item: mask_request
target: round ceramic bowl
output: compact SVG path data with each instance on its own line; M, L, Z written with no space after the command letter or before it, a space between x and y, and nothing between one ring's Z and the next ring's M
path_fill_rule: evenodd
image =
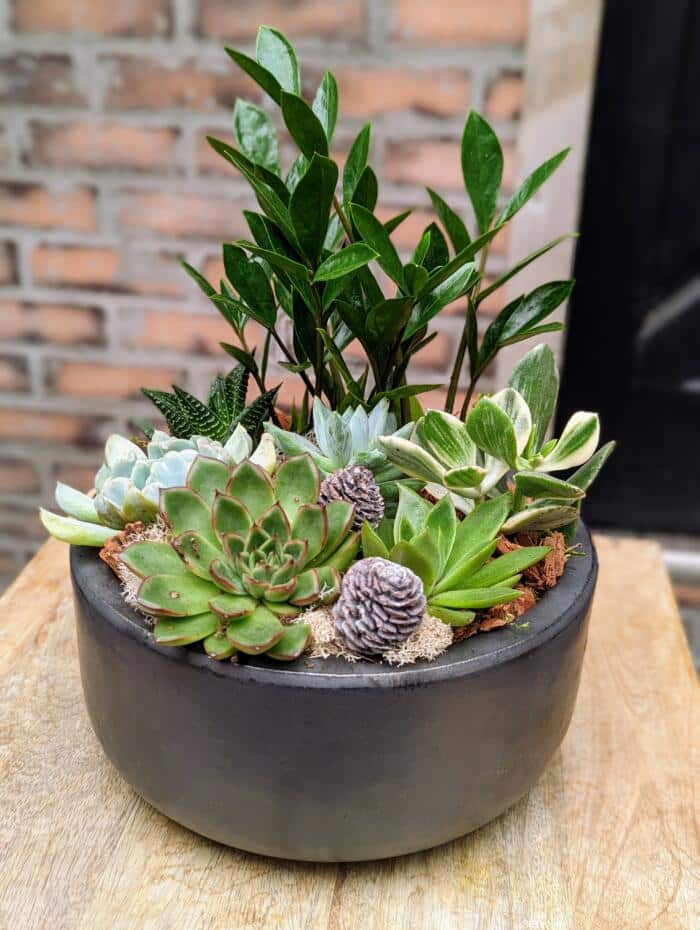
M130 785L159 811L188 828L224 844L265 855L311 861L344 861L378 859L422 850L464 835L503 813L529 790L561 743L570 721L579 684L590 606L597 575L597 560L589 533L581 525L577 539L584 555L570 559L563 577L519 622L457 643L436 661L397 669L364 661L300 659L288 665L259 657L235 663L211 661L198 647L163 648L153 643L143 618L123 603L115 577L94 550L72 547L71 558L82 683L91 722L106 754Z

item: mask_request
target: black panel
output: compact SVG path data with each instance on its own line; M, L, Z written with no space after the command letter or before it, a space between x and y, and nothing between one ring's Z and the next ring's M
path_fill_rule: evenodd
M696 0L619 0L606 4L595 93L575 273L577 284L571 301L559 419L559 425L577 408L600 410L604 439L617 438L619 445L587 501L587 518L595 525L635 529L700 533L700 493L697 488L700 453L700 2Z

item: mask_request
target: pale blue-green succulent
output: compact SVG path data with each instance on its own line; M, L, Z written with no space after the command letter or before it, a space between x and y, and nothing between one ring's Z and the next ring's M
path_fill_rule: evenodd
M405 478L400 468L391 464L377 442L378 438L387 435L398 438L408 438L414 425L409 423L397 430L397 422L387 399L380 400L369 413L361 406L347 408L342 414L328 409L317 397L313 405L312 433L315 440L284 430L271 423L266 424L265 429L274 439L279 449L287 455L309 454L323 475L327 476L349 466L362 466L371 470L386 504L397 500L397 481Z
M271 473L276 466L276 455L272 441L265 437L254 452L251 438L243 426L239 426L224 445L209 438L196 436L189 439L174 438L161 431L154 432L145 450L119 434L110 435L105 446L105 460L95 476L95 497L89 496L59 482L56 488L56 503L68 516L61 516L42 509L41 518L46 529L55 537L72 544L100 546L131 522L152 523L158 515L160 489L185 485L189 468L197 456L204 456L219 461L230 467L249 457Z

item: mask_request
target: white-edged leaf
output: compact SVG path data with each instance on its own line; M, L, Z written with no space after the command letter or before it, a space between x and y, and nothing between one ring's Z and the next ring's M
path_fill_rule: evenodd
M444 476L444 470L438 461L414 442L398 436L387 436L377 438L377 448L384 453L389 461L400 469L408 476L430 482L442 483Z
M539 451L544 441L548 426L555 408L559 389L559 377L554 354L549 346L543 343L530 350L515 366L508 381L508 385L517 391L524 399L531 413L532 421L532 429L526 452L531 454Z
M577 506L553 505L540 506L534 505L512 515L503 525L502 532L508 534L514 533L526 528L533 530L550 530L569 524L578 518L579 512Z
M556 471L580 466L592 456L596 449L599 441L600 427L598 415L592 412L578 411L570 417L557 443L552 451L537 467L537 471Z
M524 471L516 473L514 477L516 489L526 497L534 499L550 498L556 500L581 500L585 495L585 491L569 481L564 481L547 474L535 471Z
M463 422L451 414L431 409L417 422L413 437L423 448L434 456L447 468L453 469L476 464L476 447L469 435Z

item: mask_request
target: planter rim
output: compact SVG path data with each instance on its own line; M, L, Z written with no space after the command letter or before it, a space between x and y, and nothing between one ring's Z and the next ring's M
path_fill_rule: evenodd
M183 662L220 677L229 677L265 685L312 688L378 688L422 685L435 681L468 676L487 668L508 663L535 649L564 630L577 610L580 600L589 596L596 582L598 567L597 555L589 532L581 520L575 540L583 554L569 559L564 573L555 587L545 593L523 617L522 623L515 622L505 627L474 636L452 646L438 658L430 662L424 660L399 668L362 659L354 663L338 658L314 659L304 656L292 663L281 663L262 656L248 656L240 663L223 662L211 659L198 647L165 647L154 643L146 619L123 601L119 584L111 569L100 560L94 548L70 546L70 568L74 582L88 601L99 606L100 613L118 630L149 649L175 661Z

